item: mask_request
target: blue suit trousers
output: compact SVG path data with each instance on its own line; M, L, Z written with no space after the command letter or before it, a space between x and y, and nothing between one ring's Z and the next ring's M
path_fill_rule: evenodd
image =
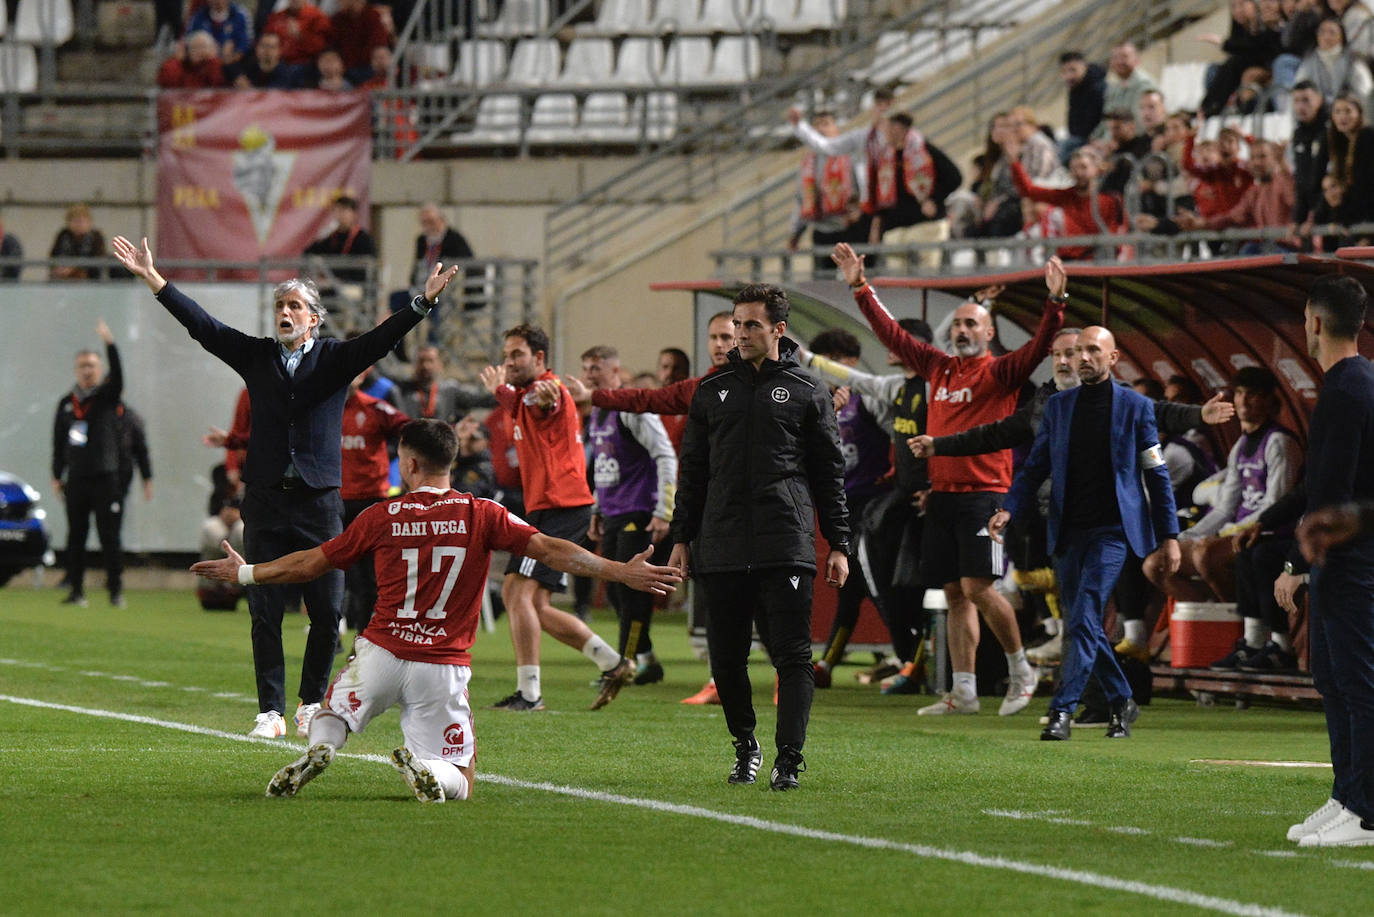
M1315 686L1322 696L1329 736L1333 776L1332 797L1364 820L1374 822L1374 573L1368 559L1331 558L1325 567L1314 567L1311 573L1309 630L1311 667Z
M1077 706L1090 676L1096 676L1111 704L1116 705L1132 697L1131 689L1117 662L1112 646L1104 631L1103 618L1105 607L1114 589L1129 551L1124 529L1117 525L1061 533L1055 563L1061 603L1067 626L1060 684L1051 702L1050 712L1073 711Z

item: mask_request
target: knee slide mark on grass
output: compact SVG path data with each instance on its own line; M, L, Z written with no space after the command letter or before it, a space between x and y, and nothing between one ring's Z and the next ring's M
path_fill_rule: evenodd
M665 801L625 796L591 789L524 780L492 774L480 774L479 779L489 783L519 789L551 793L584 800L638 808L661 813L703 819L776 834L878 850L900 851L918 857L1047 878L1245 917L1298 917L1302 915L1275 907L1239 901L1180 888L1125 879L1088 871L1015 860L999 856L816 829ZM243 735L136 714L74 706L0 694L1 702L164 728L227 740L294 750L304 749L304 745L272 739L256 739ZM379 755L355 755L341 752L339 756L389 764L389 759Z

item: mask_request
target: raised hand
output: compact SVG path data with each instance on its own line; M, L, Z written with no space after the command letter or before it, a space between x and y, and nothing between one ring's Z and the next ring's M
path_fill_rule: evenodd
M114 344L114 339L110 329L103 319L99 319L96 328L98 335L107 346Z
M113 253L119 262L131 273L143 279L156 294L167 283L154 266L151 251L146 237L142 238L141 247L137 247L127 239L121 236L115 236L111 241Z
M457 272L459 267L453 266L444 271L442 262L436 262L425 284L424 295L426 300L434 303Z
M591 405L591 390L579 377L565 374L562 378L574 402L579 408Z
M1045 269L1046 284L1051 297L1062 297L1067 291L1067 275L1063 263L1057 255L1047 261Z
M491 394L495 394L505 383L504 372L501 368L494 366L488 366L480 372L480 379L483 384Z
M839 243L833 248L832 259L840 269L847 283L852 287L860 286L864 280L864 271L862 258L846 243Z

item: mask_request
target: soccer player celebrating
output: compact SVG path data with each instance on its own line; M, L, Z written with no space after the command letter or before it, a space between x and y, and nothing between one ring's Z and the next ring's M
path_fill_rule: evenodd
M546 536L496 503L450 490L449 472L457 450L456 436L445 422L429 419L410 422L402 429L398 453L406 495L368 508L341 534L320 546L250 566L225 543L227 558L194 564L194 574L252 585L306 582L333 568L347 568L369 553L374 557L379 597L371 622L355 642L353 654L330 686L321 709L311 720L307 753L278 771L267 787L267 796L291 797L328 766L351 732L361 732L374 717L399 704L405 744L391 752L391 762L421 802L469 799L474 779L474 739L467 687L471 672L469 650L475 637L492 550L530 557L554 569L607 579L643 591L666 595L681 579L672 569L648 565L649 549L625 563L608 562L567 541Z

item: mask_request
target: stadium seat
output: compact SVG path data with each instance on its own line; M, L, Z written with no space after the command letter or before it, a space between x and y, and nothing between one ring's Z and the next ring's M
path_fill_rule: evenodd
M681 37L674 40L668 48L661 73L663 82L671 84L691 84L708 82L711 67L712 47L709 37Z
M701 0L658 0L652 21L654 29L657 33L692 31L700 17Z
M620 49L616 67L611 82L624 85L639 86L655 85L660 82L664 59L663 46L657 38L628 38L623 43Z
M603 0L593 23L576 25L577 35L606 36L635 35L639 36L655 34L652 18L651 0Z
M487 144L513 144L519 141L521 117L520 97L512 95L489 95L481 99L477 110L474 130L469 134L457 134L454 139Z
M837 27L844 19L847 14L846 0L800 0L796 22L799 31L831 30Z
M1200 107L1205 91L1204 81L1207 64L1203 62L1182 62L1166 64L1161 72L1159 84L1169 110L1174 111L1180 110L1195 111Z
M1265 140L1286 144L1291 138L1293 132L1294 122L1292 115L1286 112L1275 112L1262 115L1258 125L1259 132L1257 136Z
M458 65L454 70L451 77L452 81L478 87L500 82L505 76L507 63L505 42L493 40L469 40L460 43Z
M758 39L752 36L726 36L719 39L713 56L710 81L714 83L742 83L757 79L761 71L761 51Z
M636 123L639 115L643 115L645 126L645 135L650 142L665 142L671 140L676 134L678 117L677 106L677 98L673 93L648 93L644 99L638 100Z
M552 39L523 39L516 44L506 76L506 83L517 86L540 86L552 83L557 77L561 68L561 54L558 42Z
M758 28L773 31L780 34L795 34L805 32L809 29L800 26L797 13L799 0L756 0L751 24Z
M74 18L71 0L19 0L12 37L16 41L40 45L44 44L63 45L74 36Z
M9 41L0 44L0 92L32 92L36 90L38 81L37 55L33 46Z
M452 51L448 42L426 42L411 44L409 61L414 67L418 68L421 78L447 77L452 72Z
M586 141L605 143L622 143L633 142L638 139L639 132L631 120L631 108L626 94L618 92L598 92L589 94L583 104L578 136Z
M535 101L532 112L527 136L530 143L547 144L560 144L574 142L577 138L577 104L576 97L569 93L553 93L539 96Z
M547 28L550 22L549 0L505 0L500 13L494 22L479 25L478 34L484 37L501 38L513 38L540 34Z
M738 34L746 30L753 17L753 0L704 0L696 23L684 26L683 31L694 33L717 33Z
M571 42L566 51L562 73L555 82L561 86L605 85L611 82L614 66L614 52L611 40L599 38L580 38Z
M870 64L866 67L854 73L855 78L879 85L891 84L898 81L913 62L910 56L911 37L907 32L898 30L880 32L875 44Z

